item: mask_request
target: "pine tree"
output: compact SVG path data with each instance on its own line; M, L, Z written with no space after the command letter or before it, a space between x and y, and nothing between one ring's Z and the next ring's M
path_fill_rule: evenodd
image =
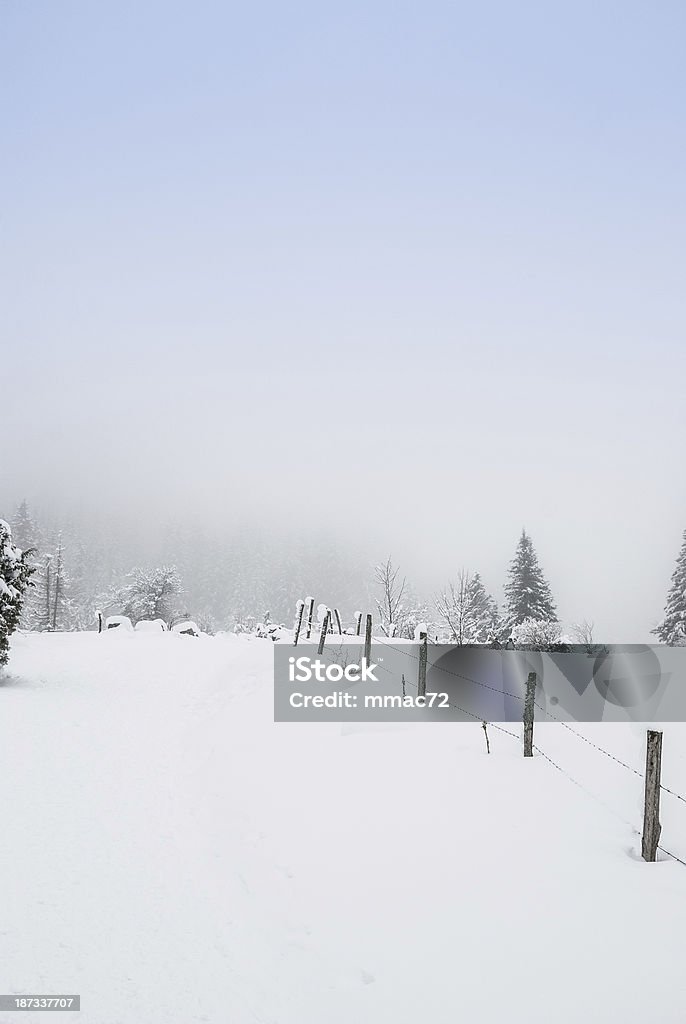
M33 570L28 561L25 553L13 543L10 527L5 521L0 520L0 667L6 664L9 656L9 638L18 626L24 598Z
M50 610L50 628L53 630L70 628L70 608L68 597L69 580L65 569L63 543L60 535L54 559L53 581Z
M40 536L40 531L29 510L27 502L23 500L17 509L13 518L12 529L13 542L20 548L25 555L25 559L32 569L32 574L38 571L40 562L39 553L41 543ZM37 603L39 599L37 581L35 575L22 603L22 608L19 626L25 629L31 629L35 628L34 622L37 616Z
M506 604L506 622L509 630L527 619L549 622L557 621L557 612L550 588L539 565L536 553L530 538L523 529L509 571L509 582L505 585Z
M667 597L664 618L652 632L664 643L675 646L686 646L686 530L684 530L682 545L671 580L671 584Z
M35 523L30 513L26 500L23 500L17 509L13 519L12 528L12 535L13 541L22 551L26 551L38 548L38 531Z

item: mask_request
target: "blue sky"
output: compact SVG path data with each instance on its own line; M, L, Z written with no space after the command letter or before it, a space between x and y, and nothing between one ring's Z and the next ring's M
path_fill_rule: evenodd
M427 587L438 585L464 564L497 588L522 524L531 531L566 618L592 617L614 639L643 639L660 611L686 516L684 473L684 239L686 7L675 3L298 4L0 2L2 374L19 383L3 400L13 446L3 458L7 491L41 497L59 493L126 507L134 493L154 507L209 508L220 521L230 513L327 519L343 538L362 533L393 553ZM326 488L316 471L325 464L331 473Z

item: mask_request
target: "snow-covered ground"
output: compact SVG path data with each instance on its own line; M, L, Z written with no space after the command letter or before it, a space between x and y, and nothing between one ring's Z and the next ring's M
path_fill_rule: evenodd
M642 780L557 725L536 726L536 741L581 785L575 785L541 756L525 761L518 741L491 728L489 757L480 725L347 726L273 723L272 643L231 635L213 638L115 631L108 633L16 636L0 697L0 990L9 993L81 993L83 1024L393 1024L641 1022L683 1023L686 1019L686 983L683 972L686 867L668 858L650 866L639 860ZM645 730L631 726L594 726L582 731L641 772ZM686 861L686 803L663 796L663 844ZM670 726L665 733L663 782L686 793L686 762L679 749L686 727ZM2 1016L29 1024L44 1017L29 1012Z

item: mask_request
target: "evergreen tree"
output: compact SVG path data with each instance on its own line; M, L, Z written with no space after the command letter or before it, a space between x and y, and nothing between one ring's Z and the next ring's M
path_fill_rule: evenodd
M53 565L53 583L50 610L50 626L51 630L68 629L71 624L71 610L68 598L69 581L65 567L63 544L60 535L54 558Z
M664 618L652 632L664 643L675 646L681 646L686 645L686 531L684 531L682 545L671 580L671 584L667 597Z
M550 588L539 565L537 556L530 538L523 529L509 571L509 582L505 585L506 605L506 623L509 630L528 619L533 619L546 622L557 621L557 612Z
M39 548L38 535L38 529L31 515L26 501L24 499L16 510L12 525L12 534L13 542L23 551Z
M0 667L6 664L9 656L9 638L18 626L24 598L33 570L28 561L25 553L13 543L10 527L5 521L0 520Z
M13 518L12 529L13 542L24 552L27 563L32 567L32 573L36 573L39 567L39 552L41 544L40 531L29 510L27 503L24 499L17 509ZM30 586L24 597L19 624L20 628L29 629L35 628L33 624L37 614L38 589L35 575Z

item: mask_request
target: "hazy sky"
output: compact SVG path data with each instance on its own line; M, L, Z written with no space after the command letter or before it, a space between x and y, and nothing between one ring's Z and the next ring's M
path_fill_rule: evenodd
M497 591L523 524L531 533L565 619L594 618L603 639L644 641L660 612L686 520L684 464L686 88L686 6L677 2L457 3L275 3L0 0L2 485L7 492L154 515L207 508L213 519L229 523L236 514L295 522L326 520L341 538L366 537L404 564L420 585L434 588L462 566L479 570Z

